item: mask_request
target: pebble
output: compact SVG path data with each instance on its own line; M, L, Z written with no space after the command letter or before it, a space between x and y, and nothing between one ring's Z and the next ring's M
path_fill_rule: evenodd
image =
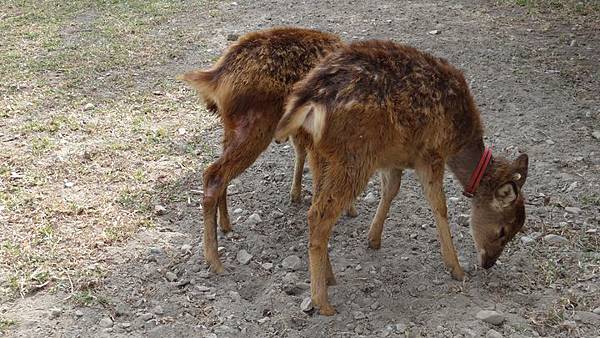
M290 255L283 260L281 264L284 269L293 270L294 270L298 269L301 263L300 259L298 256L294 255Z
M531 243L535 241L536 240L532 238L527 236L522 236L520 239L523 244L527 244L526 245Z
M459 201L460 199L457 197L449 197L448 200L453 203L455 203Z
M485 338L503 338L503 335L497 331L493 329L490 329L486 334Z
M188 244L185 244L181 246L181 251L186 252L190 252L192 248L192 246Z
M239 250L236 256L237 261L242 265L245 265L249 263L253 256L250 254L245 250Z
M470 223L470 216L467 214L459 214L457 218L457 223L462 226L465 227L469 227Z
M157 306L153 309L154 314L159 315L163 315L164 313L164 308L163 310L162 306L159 305Z
M545 242L551 245L562 245L570 242L568 240L564 237L557 235L553 234L549 234L549 235L544 236L544 242Z
M555 143L553 140L549 139L545 141L548 145L554 145Z
M583 311L576 311L575 314L574 318L576 321L591 325L600 325L600 314L597 314L593 312Z
M371 192L369 193L368 193L364 199L365 202L369 204L373 204L377 203L377 199L373 193Z
M366 316L363 312L359 311L354 311L353 314L354 319L357 320L365 319L366 317Z
M76 310L75 312L75 316L79 318L82 317L83 317L84 313L80 310Z
M278 211L273 211L272 216L275 220L276 219L283 217L285 215L282 212Z
M216 334L214 333L209 333L207 334L206 334L202 337L207 338L218 338Z
M266 270L271 270L273 267L273 263L267 262L268 263L264 263L260 266Z
M503 323L505 319L504 315L496 311L488 310L481 310L476 314L476 318L485 322L488 323L495 325L499 325Z
M161 249L159 248L153 247L152 246L149 250L151 254L159 254L161 253Z
M256 225L263 221L258 213L252 213L248 218L245 223L249 225Z
M91 109L95 108L95 105L91 103L86 103L88 104L84 105L83 109L87 111L87 110L91 110Z
M210 291L210 287L208 287L204 285L198 285L195 287L199 290L198 291L202 292L206 292Z
M592 137L598 140L600 140L600 130L596 130L592 132Z
M216 336L230 337L232 333L237 333L237 330L226 325L222 325L215 328L214 327L214 332L218 335Z
M596 314L600 315L600 307L596 307L592 312Z
M167 210L164 206L160 205L155 205L154 209L155 213L155 214L160 216L165 214Z
M102 319L101 319L99 323L100 326L104 328L111 328L113 326L113 322L111 318L106 317Z
M263 324L271 319L268 317L264 317L256 321L260 324Z
M170 271L167 271L165 275L166 279L170 282L173 282L177 280L177 275L174 273Z
M129 312L129 306L124 303L120 303L115 306L115 315L118 316L124 316L128 314Z
M65 180L64 185L66 188L70 188L74 186L75 184L75 183L70 181L66 181Z
M49 318L51 319L55 319L59 317L62 313L62 309L60 308L52 308L50 309Z
M121 327L126 329L130 327L131 327L131 323L127 322L124 322L120 324Z
M233 34L228 34L227 37L227 41L235 41L240 37L238 36L240 35L236 34L231 33Z
M581 213L582 209L581 209L577 207L565 207L565 211L567 211L569 213L577 215L577 214Z
M302 302L300 306L301 310L304 312L310 312L314 307L312 303L312 301L310 297L306 297Z
M433 35L437 35L441 33L441 31L439 30L432 30L428 32L428 34Z
M146 321L153 319L153 317L154 317L152 313L145 313L139 316L139 317L141 320Z
M235 215L243 213L244 210L241 208L236 208L233 212L234 216Z

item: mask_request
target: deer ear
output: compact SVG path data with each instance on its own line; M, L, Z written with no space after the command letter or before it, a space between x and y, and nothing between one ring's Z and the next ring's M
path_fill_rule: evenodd
M513 180L517 185L519 189L524 185L527 177L528 171L528 154L521 154L518 158L513 161L514 174L513 175Z
M517 188L514 182L509 182L501 186L495 191L494 198L499 205L503 208L510 206L516 200L517 196Z

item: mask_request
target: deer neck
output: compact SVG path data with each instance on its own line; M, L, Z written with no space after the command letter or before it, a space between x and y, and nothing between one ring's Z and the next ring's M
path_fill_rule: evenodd
M477 166L481 158L484 151L484 143L482 137L480 136L474 138L459 150L454 156L449 159L448 164L450 169L459 181L463 188L466 187L473 172Z

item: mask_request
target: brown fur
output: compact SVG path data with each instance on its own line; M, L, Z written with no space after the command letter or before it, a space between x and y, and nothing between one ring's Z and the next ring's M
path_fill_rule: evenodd
M219 222L222 230L226 232L231 230L226 203L226 188L229 182L249 167L268 146L272 140L276 126L284 111L284 100L291 90L294 83L300 79L324 56L342 45L340 39L334 35L313 30L294 28L277 28L246 34L233 43L212 68L183 74L182 78L196 88L210 111L220 116L224 128L223 151L221 157L205 169L203 176L204 184L203 209L204 223L204 252L206 261L214 271L221 272L223 268L217 253L216 216L219 209ZM305 148L310 146L313 140L306 134L301 132L291 136L296 152L296 162L291 197L293 201L299 201L301 197L301 180L306 152ZM355 210L351 207L348 213L355 215Z
M327 244L333 227L342 210L362 191L376 170L382 173L382 198L369 232L370 247L376 248L380 246L383 223L391 202L399 188L403 169L411 168L415 170L434 215L440 239L443 260L454 278L463 280L464 273L458 262L449 227L443 185L444 168L447 163L462 184L466 184L483 151L483 130L479 113L462 73L445 61L410 47L384 41L355 42L330 54L302 80L296 84L276 133L276 138L284 138L298 129L307 131L316 139L313 150L325 165L311 167L314 176L319 177L320 187L308 214L310 238L309 247L312 298L322 314L330 315L335 312L327 298L327 283L334 278L327 251ZM527 174L527 156L523 155L513 162L496 157L486 171L481 184L472 201L473 218L472 223L473 234L484 267L491 266L506 244L523 225L525 212L520 191ZM504 236L499 233L503 227Z

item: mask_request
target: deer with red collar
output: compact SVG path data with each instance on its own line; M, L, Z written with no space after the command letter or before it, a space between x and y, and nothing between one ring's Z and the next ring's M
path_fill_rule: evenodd
M275 135L279 140L299 130L312 134L314 145L311 151L316 152L324 164L311 168L320 188L308 213L309 237L309 252L312 300L324 316L336 313L327 296L327 286L336 283L327 250L329 237L340 214L364 189L370 177L378 170L381 175L382 196L368 235L370 247L380 248L383 224L392 200L399 190L404 169L414 169L434 215L441 245L442 259L455 279L463 281L465 274L458 261L451 235L443 186L444 169L447 165L465 189L464 195L471 197L471 229L481 266L488 268L493 266L504 247L523 226L525 218L524 200L521 190L527 177L528 157L523 153L513 162L501 157L492 157L490 150L484 147L483 128L479 112L462 73L446 61L410 47L387 41L365 41L343 47L330 54L316 66L295 86Z

